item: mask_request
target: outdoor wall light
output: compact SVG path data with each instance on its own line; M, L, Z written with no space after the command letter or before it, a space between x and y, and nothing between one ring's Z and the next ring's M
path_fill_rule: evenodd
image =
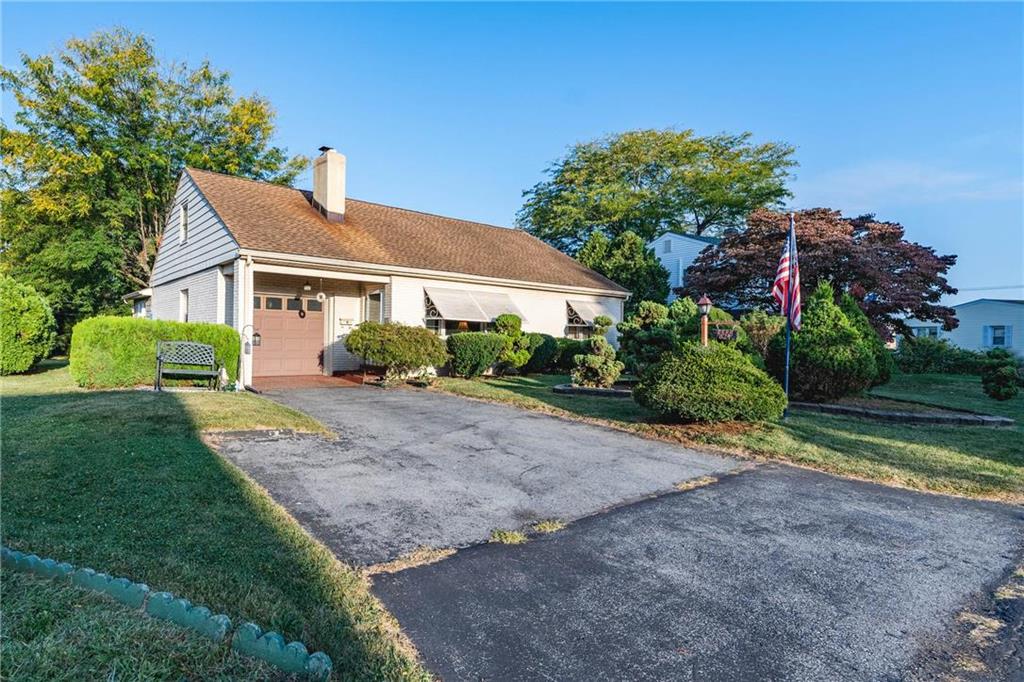
M303 292L310 292L312 289L311 283L307 280L303 285L302 288Z
M261 341L262 337L258 332L254 332L252 339L252 345L256 347L261 346Z

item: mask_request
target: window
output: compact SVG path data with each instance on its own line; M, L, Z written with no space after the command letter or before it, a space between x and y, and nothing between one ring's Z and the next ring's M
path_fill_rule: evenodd
M260 309L261 307L261 297L257 296L254 296L253 301L253 308L256 309Z
M914 336L919 337L938 338L939 335L938 330L939 330L938 326L920 326L911 328Z
M286 304L287 310L292 311L297 311L302 310L302 299L288 299Z
M265 303L265 308L268 310L282 310L282 298L278 297L265 297L264 301Z
M426 328L439 336L444 336L444 327L443 320L432 318L428 318L426 321Z
M188 238L189 218L189 208L187 202L185 202L179 205L179 243L185 244Z
M588 326L580 326L574 325L566 327L566 337L570 339L583 340L590 338L592 334L592 328Z
M984 331L983 345L987 347L1001 348L1012 347L1012 326L1004 325L992 325L983 327Z
M443 338L456 334L464 332L484 332L491 331L489 324L484 322L473 322L427 318L425 322L426 328Z
M306 309L311 312L322 312L322 302L318 300L314 299L308 299L306 302Z
M368 293L365 301L364 312L364 319L368 321L379 322L383 322L383 295L381 290Z
M672 243L670 239L666 239L663 243L662 252L665 253L672 253Z
M189 289L181 289L179 296L179 321L184 322L189 322Z

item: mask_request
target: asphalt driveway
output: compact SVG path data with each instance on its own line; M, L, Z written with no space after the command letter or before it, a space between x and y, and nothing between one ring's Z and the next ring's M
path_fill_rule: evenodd
M486 540L493 529L514 529L544 518L570 520L672 489L675 483L706 475L717 475L738 467L737 461L651 441L605 428L434 392L360 387L343 389L322 388L272 391L267 396L314 416L339 434L336 440L308 437L256 437L223 441L219 449L254 478L338 556L354 564L371 564L389 560L424 545L439 548L462 547Z
M561 531L515 546L493 544L466 549L441 562L375 578L374 590L410 637L428 666L444 680L878 680L937 679L955 657L959 612L976 605L1011 572L1024 547L1024 512L1016 507L929 495L842 479L790 467L768 465L731 476L703 488L659 497L581 520ZM1015 671L988 670L983 679L1005 679L1024 674L1018 665Z

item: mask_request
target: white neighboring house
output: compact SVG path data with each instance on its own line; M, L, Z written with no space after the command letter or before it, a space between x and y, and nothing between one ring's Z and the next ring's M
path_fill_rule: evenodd
M675 288L685 285L685 271L706 247L720 243L718 238L668 232L649 242L648 247L652 249L661 263L669 272L670 294L666 302L670 303L677 298Z
M977 351L985 351L995 348L1004 348L1018 354L1022 354L1022 341L1019 336L1024 330L1024 300L983 298L953 306L960 325L953 331L944 331L939 323L910 319L907 323L914 335L920 337L924 336L946 339L951 343L962 348Z
M223 323L235 327L242 336L241 384L249 386L259 377L329 374L360 368L361 361L347 352L343 342L354 326L368 319L426 326L441 336L466 330L484 330L503 312L521 316L524 330L563 336L584 335L598 314L621 322L627 290L524 232L350 199L345 194L346 157L325 146L315 161L312 192L189 168L182 173L155 262L149 290L131 294L137 315L149 308L154 319Z

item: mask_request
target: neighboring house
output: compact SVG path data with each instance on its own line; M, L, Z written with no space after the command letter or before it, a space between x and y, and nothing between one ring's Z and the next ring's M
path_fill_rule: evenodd
M696 259L699 254L710 245L718 244L720 240L716 238L668 232L655 239L648 244L664 267L669 271L669 278L670 292L667 302L671 303L677 296L674 290L685 285L685 271Z
M1019 336L1024 328L1024 300L1002 299L987 299L983 298L953 306L959 323L958 327L952 331L944 331L940 323L921 321L912 319L905 321L915 336L923 336L946 339L953 344L966 349L984 351L994 348L1003 348L1022 355L1022 342Z
M132 317L148 318L152 317L151 312L151 306L152 288L145 288L140 290L129 293L122 298L124 302L132 306Z
M189 168L181 176L151 277L151 312L156 319L225 323L237 328L243 338L241 382L250 386L255 376L327 374L360 368L360 360L347 352L343 342L353 327L367 319L426 326L442 336L460 331L487 328L502 312L520 315L524 330L560 336L575 335L603 313L620 322L627 290L524 232L346 198L345 188L346 157L325 146L314 164L313 192Z

